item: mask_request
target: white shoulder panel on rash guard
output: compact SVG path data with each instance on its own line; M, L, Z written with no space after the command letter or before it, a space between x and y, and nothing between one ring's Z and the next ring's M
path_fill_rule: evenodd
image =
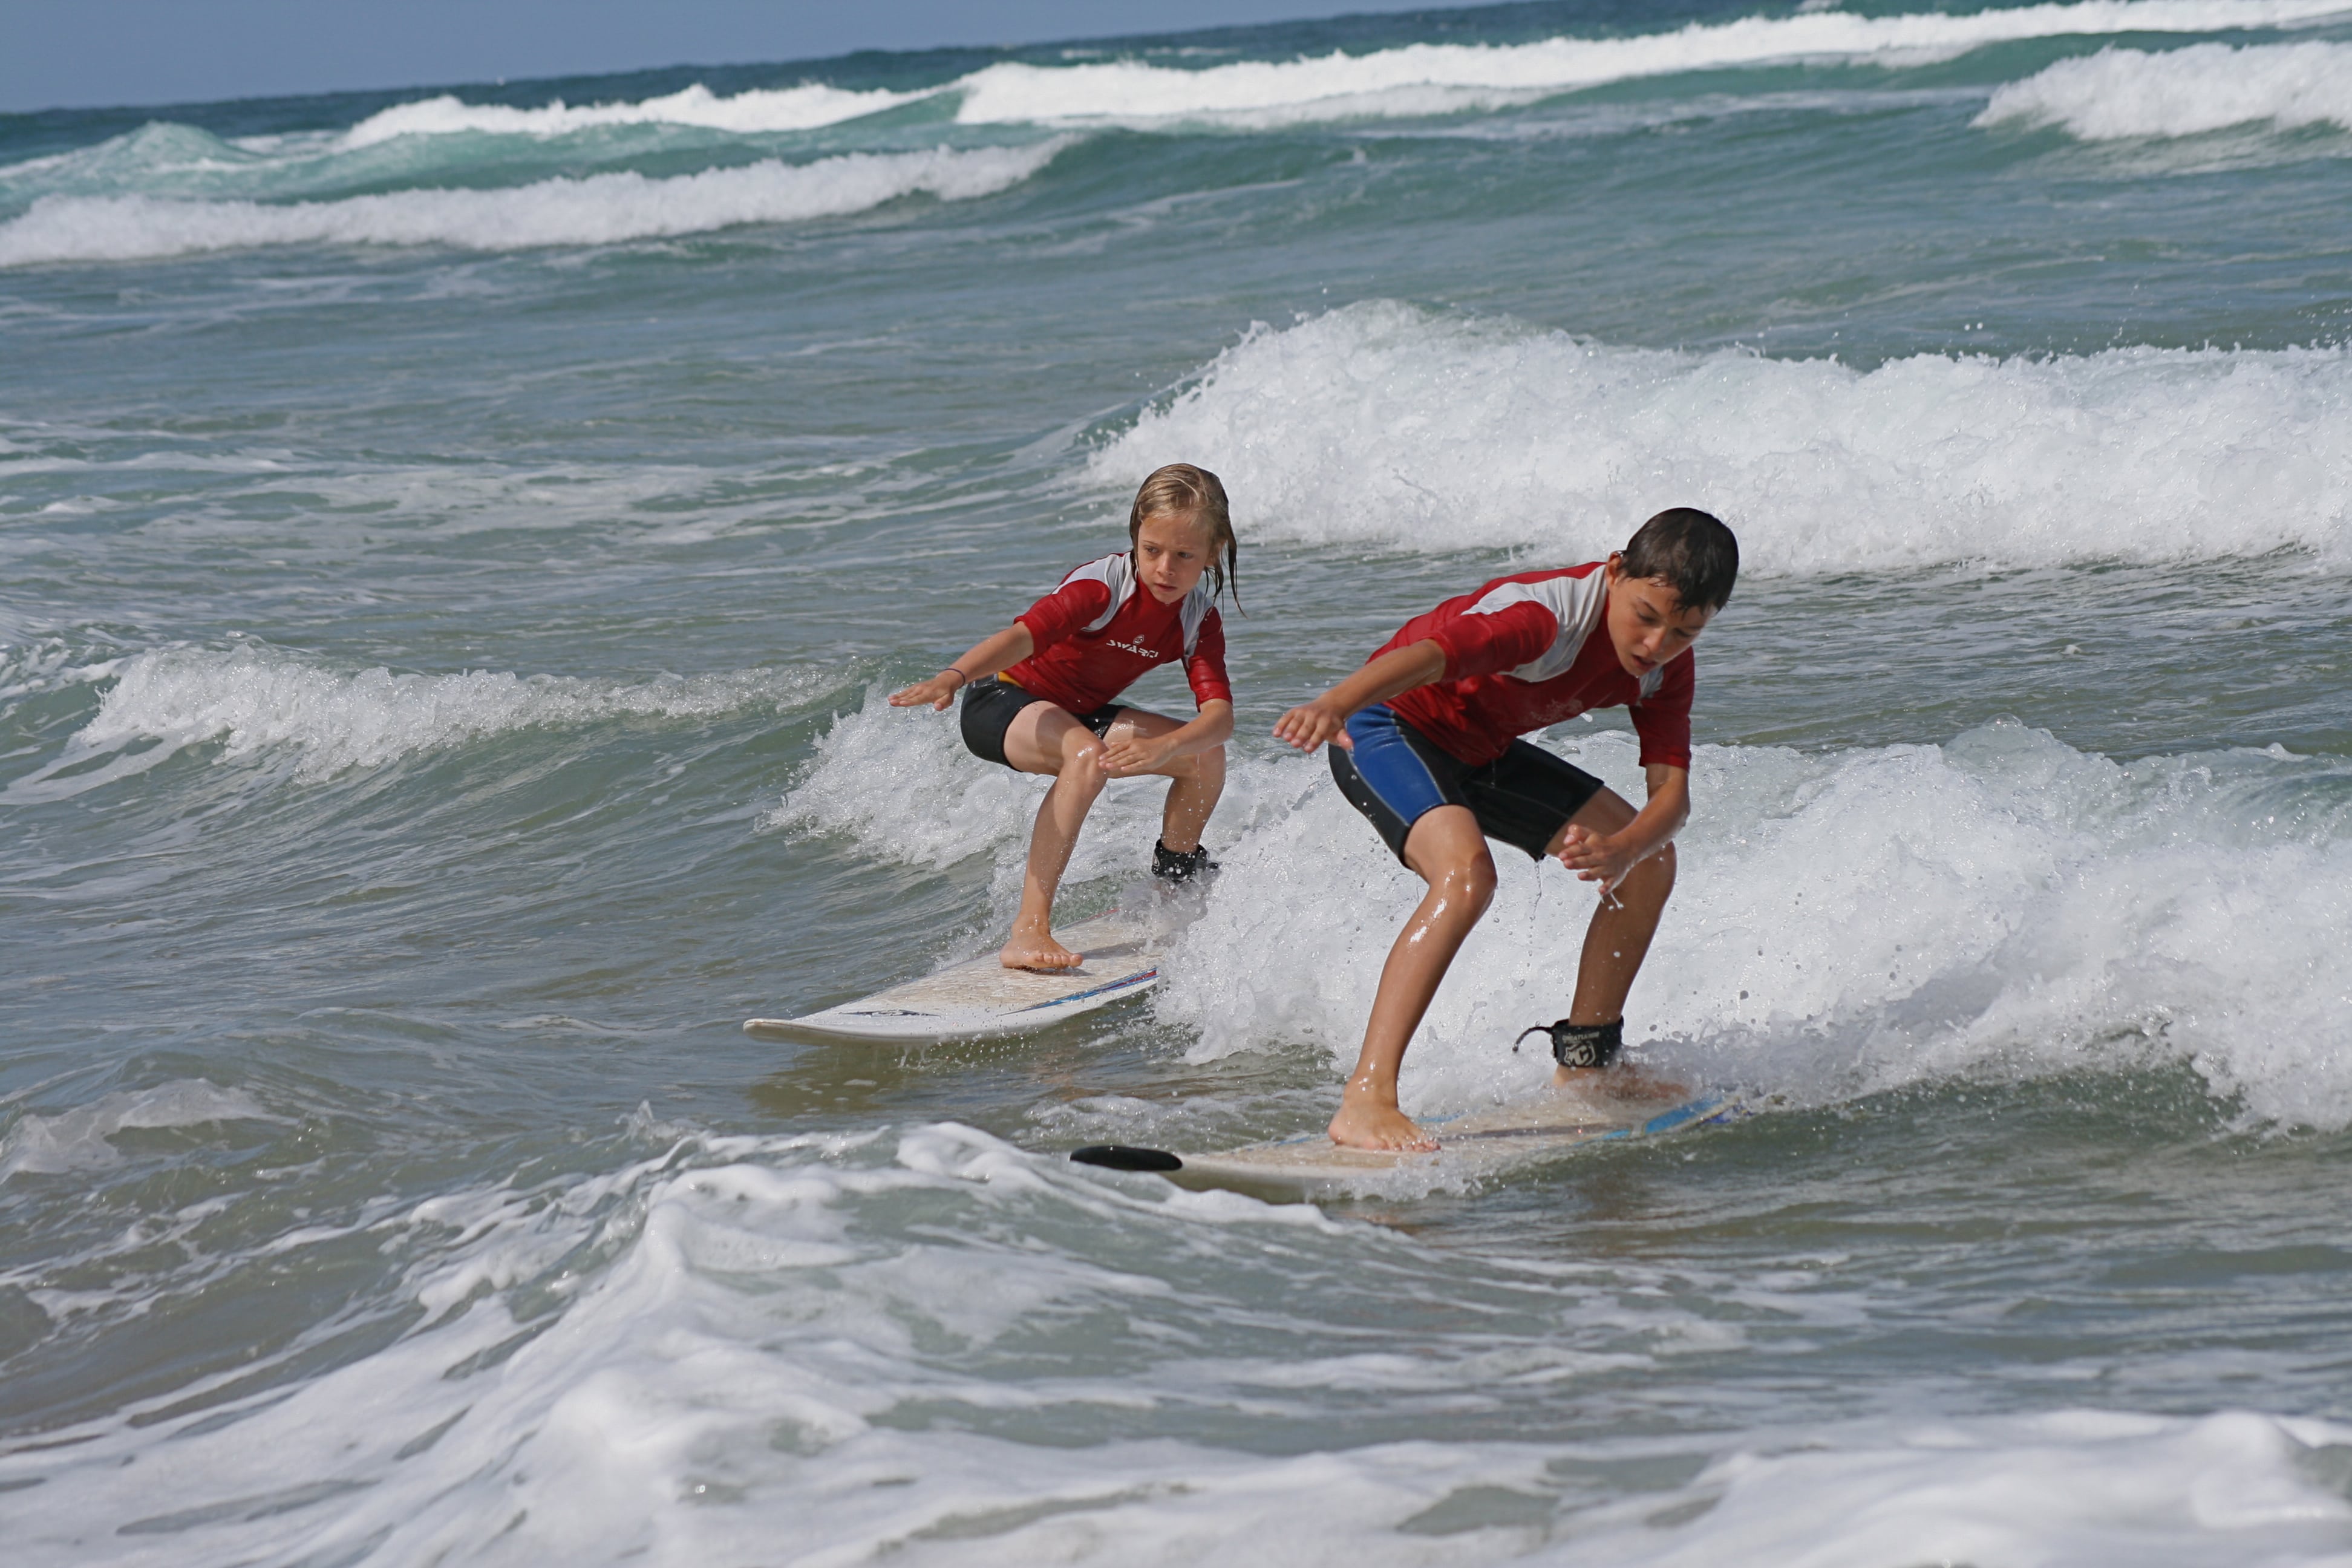
M1195 651L1200 632L1213 605L1213 594L1205 578L1188 593L1181 609L1183 655L1189 659Z
M1536 659L1504 672L1527 683L1546 680L1566 672L1600 621L1606 596L1605 572L1596 571L1579 576L1559 575L1533 583L1505 583L1482 597L1464 614L1495 614L1522 602L1537 602L1553 614L1559 628L1551 645Z
M1108 608L1079 629L1090 634L1101 631L1114 618L1136 587L1137 580L1130 558L1125 552L1106 556L1076 568L1065 576L1060 587L1080 580L1102 581L1108 588L1110 596Z
M1104 630L1139 586L1129 552L1118 552L1085 564L1072 571L1063 580L1063 587L1076 580L1102 581L1111 592L1108 608L1080 628L1090 635ZM1181 606L1183 654L1188 658L1194 653L1201 629L1213 604L1213 595L1205 580L1190 592Z

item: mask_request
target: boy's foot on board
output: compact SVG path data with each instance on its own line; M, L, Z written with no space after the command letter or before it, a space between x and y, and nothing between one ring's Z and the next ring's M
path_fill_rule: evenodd
M1380 1151L1434 1152L1439 1143L1394 1107L1358 1104L1346 1100L1328 1126L1328 1135L1339 1146Z
M1063 971L1080 967L1084 962L1082 954L1070 950L1053 938L1050 932L1028 932L1016 930L1000 952L1000 962L1006 968L1048 971Z
M1552 1082L1556 1089L1565 1089L1589 1100L1643 1101L1679 1101L1690 1098L1690 1087L1623 1063L1602 1068L1556 1068Z

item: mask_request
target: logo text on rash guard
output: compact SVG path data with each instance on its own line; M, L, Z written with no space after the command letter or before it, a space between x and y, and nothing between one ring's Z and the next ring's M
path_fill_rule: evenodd
M1108 647L1146 658L1156 658L1156 650L1139 644L1112 639L1108 639Z

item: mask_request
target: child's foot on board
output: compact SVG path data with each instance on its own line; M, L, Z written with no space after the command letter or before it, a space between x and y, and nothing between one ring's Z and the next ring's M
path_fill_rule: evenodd
M1535 1034L1548 1035L1557 1064L1552 1082L1556 1088L1573 1090L1582 1098L1620 1100L1666 1100L1688 1098L1688 1087L1658 1077L1620 1060L1622 1046L1622 1018L1603 1024L1578 1026L1564 1018L1548 1026L1535 1026L1521 1033L1519 1042Z
M1203 878L1206 874L1219 869L1219 864L1210 859L1204 845L1184 851L1171 850L1162 840L1155 842L1152 876L1175 884L1181 884Z
M1379 1151L1434 1152L1439 1143L1392 1105L1378 1105L1347 1098L1328 1126L1328 1136L1339 1146Z
M1586 1100L1625 1101L1681 1101L1692 1096L1689 1085L1656 1076L1636 1066L1622 1064L1604 1068L1555 1068L1553 1087L1569 1090Z
M1068 949L1054 938L1049 931L1026 931L1016 928L1000 953L1000 962L1006 968L1053 971L1074 969L1083 965L1083 955Z

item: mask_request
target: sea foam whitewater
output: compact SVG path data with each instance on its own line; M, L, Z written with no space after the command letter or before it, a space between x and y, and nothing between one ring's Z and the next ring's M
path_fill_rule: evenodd
M0 120L0 1533L14 1564L930 1563L2334 1565L2352 1555L2342 1189L2352 1146L2352 383L2339 107L2352 12L2246 0L1856 8L1562 2L1203 33ZM1506 573L1595 559L1671 504L1710 506L1738 530L1746 569L1698 648L1692 803L1671 906L1627 1009L1637 1062L1738 1096L1743 1120L1491 1181L1444 1150L1318 1207L1075 1165L1087 1142L1199 1150L1318 1133L1418 882L1272 725L1435 603ZM1237 713L1205 889L1163 891L1147 875L1164 786L1113 781L1076 847L1059 914L1143 910L1170 935L1157 992L1026 1038L877 1051L740 1031L867 994L1001 942L1045 782L971 757L952 713L887 706L1086 561L1121 546L1134 485L1177 458L1223 477L1241 544L1226 625ZM1434 1116L1540 1093L1550 1064L1518 1035L1567 1011L1592 889L1506 847L1496 892L1407 1057L1404 1105ZM1647 785L1622 712L1535 738L1636 802ZM1181 718L1190 693L1163 669L1128 700Z
M1978 124L2055 125L2087 142L2191 136L2240 125L2265 125L2283 132L2320 125L2352 131L2352 49L2338 43L2246 46L2198 45L2161 53L2118 48L2063 60L2024 80L2000 87L1979 118Z
M157 765L185 747L218 741L223 759L281 752L292 757L297 776L317 778L533 726L577 726L618 719L705 720L741 710L788 710L833 684L815 671L751 670L708 674L669 681L614 685L559 677L476 670L436 677L376 668L353 672L334 671L267 647L246 646L224 651L184 649L143 653L87 668L86 677L107 683L94 717L72 735L55 764L9 783L0 801L58 798Z
M2299 548L2341 563L2352 550L2352 358L2340 347L2271 351L2120 349L2084 357L1902 356L1864 371L1827 359L1790 362L1725 348L1704 354L1621 347L1498 323L1465 324L1383 301L1355 306L1279 331L1258 326L1094 458L1094 472L1108 485L1134 483L1165 451L1195 451L1262 500L1277 536L1320 544L1553 547L1562 514L1608 514L1630 476L1719 510L1739 529L1745 565L1773 573L1975 561L2031 565L2096 559L2189 559Z
M422 190L286 205L232 202L193 203L150 196L46 196L0 228L0 267L83 259L123 259L279 245L446 245L479 250L597 244L852 214L919 194L953 202L994 194L1034 175L1063 145L1050 142L1034 147L884 154L850 153L802 165L772 161L656 180L626 171L497 191Z
M1197 118L1266 127L1290 121L1389 114L1419 115L1507 105L1547 95L1636 79L1792 61L1916 63L2021 39L2122 33L2194 33L2244 26L2271 27L2339 15L2340 0L2081 0L1953 15L1933 13L1867 17L1831 8L1792 16L1752 17L1616 38L1555 38L1514 47L1416 44L1398 48L1286 60L1237 62L1189 69L1128 62L1044 67L1013 63L986 68L963 80L957 117L969 123L1070 120L1145 121Z

